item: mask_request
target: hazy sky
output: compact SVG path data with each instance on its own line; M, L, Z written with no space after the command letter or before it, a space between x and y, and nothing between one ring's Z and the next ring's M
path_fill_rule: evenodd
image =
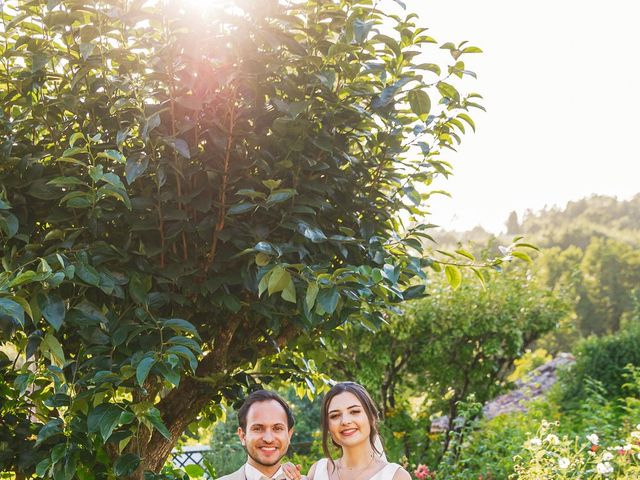
M636 0L539 0L535 1L501 0L404 0L408 10L420 14L419 24L430 28L429 32L438 42L467 40L485 50L483 54L466 56L467 65L478 74L478 80L469 79L472 89L483 94L487 113L474 113L478 132L466 135L458 152L446 156L454 163L455 175L441 186L452 194L453 198L442 197L432 202L433 221L447 228L467 229L479 224L492 231L500 231L510 211L538 210L546 206L558 205L596 193L628 198L640 191L640 3Z

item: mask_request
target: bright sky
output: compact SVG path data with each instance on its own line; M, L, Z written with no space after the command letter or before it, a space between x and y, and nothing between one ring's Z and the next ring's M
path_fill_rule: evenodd
M594 193L612 195L624 200L640 192L640 38L640 3L636 0L539 0L535 1L495 0L404 0L408 10L420 14L419 24L430 28L429 32L438 42L467 40L485 50L483 54L463 57L470 69L477 72L478 80L469 79L471 89L483 94L487 113L473 112L478 132L466 135L457 153L445 157L454 163L455 175L438 187L448 190L454 198L440 197L432 202L432 221L448 229L469 229L478 224L496 233L504 229L504 223L510 211L515 210L520 216L527 209L539 210L546 205L564 206L568 200L576 200Z

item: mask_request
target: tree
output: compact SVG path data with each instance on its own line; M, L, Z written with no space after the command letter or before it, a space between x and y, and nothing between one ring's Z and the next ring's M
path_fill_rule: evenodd
M580 269L582 276L582 293L576 307L580 320L582 331L586 334L592 333L601 334L610 333L619 331L625 317L629 316L633 310L638 292L638 284L640 280L640 254L638 250L624 243L618 242L612 239L604 239L594 238L586 249L580 265Z
M484 403L492 398L504 388L514 361L540 336L552 330L567 312L568 304L560 295L550 292L522 269L513 269L502 274L492 276L485 287L478 282L466 282L456 291L445 285L434 286L429 297L411 302L403 306L403 311L392 316L388 325L378 334L370 337L360 325L346 326L347 331L334 348L339 361L334 365L346 378L358 378L376 393L385 412L396 408L399 398L425 397L429 416L443 410L448 415L449 423L443 450L447 451L449 434L454 428L460 402L473 395L478 402ZM404 454L411 456L411 445L407 445Z
M512 211L507 219L505 223L508 235L515 235L521 233L521 227L519 223L518 217L516 212Z
M245 1L194 11L198 2L122 0L9 0L1 3L0 82L0 223L3 271L0 275L0 342L17 353L1 356L1 409L29 431L3 451L0 470L52 478L155 478L180 435L202 415L215 416L220 401L236 402L245 389L274 377L313 376L314 338L348 321L379 325L386 307L423 294L423 268L439 262L421 256L427 226L413 220L423 213L430 192L415 188L451 171L440 152L455 148L466 128L475 126L467 110L480 107L476 94L461 95L454 83L473 72L466 70L462 57L480 50L466 44L442 44L454 60L447 66L417 61L421 48L436 42L413 19L389 15L366 2L317 0L303 2ZM13 423L2 423L4 439Z

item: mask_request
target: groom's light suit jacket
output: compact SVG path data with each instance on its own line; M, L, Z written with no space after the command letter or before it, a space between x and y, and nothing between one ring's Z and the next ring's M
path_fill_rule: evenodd
M216 480L246 480L245 473L245 465L241 465L243 466L238 470L237 471L222 477L221 477Z

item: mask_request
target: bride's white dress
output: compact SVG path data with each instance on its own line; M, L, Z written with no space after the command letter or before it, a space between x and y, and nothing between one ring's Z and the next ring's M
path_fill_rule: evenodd
M366 480L392 480L395 473L400 468L400 464L389 463L378 472ZM328 465L328 459L325 458L318 461L316 467L314 476L314 480L329 480Z

